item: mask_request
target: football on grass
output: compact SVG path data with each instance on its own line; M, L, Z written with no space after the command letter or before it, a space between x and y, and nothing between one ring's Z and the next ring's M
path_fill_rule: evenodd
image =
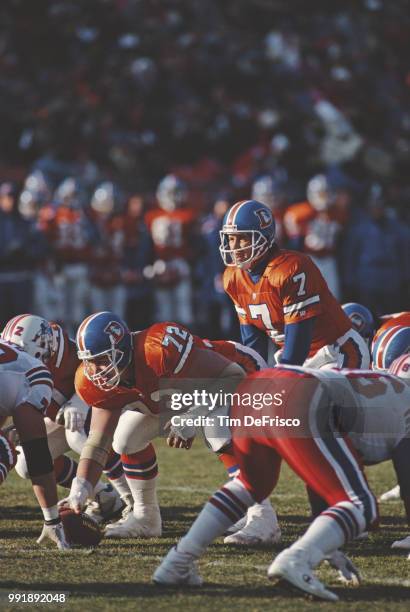
M73 545L88 547L97 546L101 541L103 534L97 522L85 513L76 514L71 508L64 508L60 510L60 516L68 542Z

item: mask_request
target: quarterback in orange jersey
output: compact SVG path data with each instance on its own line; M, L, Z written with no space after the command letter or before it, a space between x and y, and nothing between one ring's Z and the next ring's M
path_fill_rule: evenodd
M87 439L89 406L76 395L74 384L75 374L80 362L77 356L76 344L59 325L32 314L25 314L14 317L7 323L1 335L2 339L18 346L33 357L42 357L52 377L53 387L51 399L44 414L48 445L54 464L54 468L57 484L69 489L76 473L77 462L64 454L70 450L80 454ZM123 472L119 456L111 453L104 472L116 489L100 480L95 487L96 503L88 510L97 519L105 520L118 514L131 496ZM29 475L24 452L19 452L16 466L16 470L20 477L27 479ZM125 499L123 503L120 499L120 495Z
M275 224L269 208L254 200L245 200L234 204L226 215L221 233L220 252L227 267L224 274L224 288L234 303L239 319L243 344L255 349L267 360L270 346L269 337L280 350L279 359L281 363L299 365L303 364L308 367L327 367L368 368L370 361L369 350L361 336L352 328L352 324L331 292L320 272L309 256L298 252L279 249L275 243Z
M81 456L77 479L73 483L70 502L75 509L81 508L101 469L111 440L115 451L120 453L125 472L134 500L134 512L123 521L107 527L107 537L153 537L161 534L161 519L156 494L157 464L152 440L167 431L169 446L190 449L197 426L202 428L203 434L212 450L220 457L229 472L238 471L232 450L229 427L218 420L228 415L229 405L225 393L232 392L247 372L258 370L266 364L252 350L229 343L205 341L193 335L183 326L169 322L156 324L141 332L131 333L122 319L109 311L89 316L80 326L77 335L78 354L83 363L76 373L76 389L80 396L93 407L90 436ZM276 517L270 504L265 499L256 511L250 511L249 522L234 543L272 542L279 537ZM207 392L216 391L212 407L198 389L202 380ZM185 423L177 411L182 409L191 422Z

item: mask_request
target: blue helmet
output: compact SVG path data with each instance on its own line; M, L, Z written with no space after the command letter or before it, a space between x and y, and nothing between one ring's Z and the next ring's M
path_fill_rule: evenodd
M387 329L380 335L374 345L372 354L373 364L373 369L382 370L387 370L395 359L403 355L410 353L410 327L407 327L398 325Z
M132 336L127 324L118 316L111 312L106 311L90 315L79 326L76 339L78 358L84 361L84 372L91 382L104 391L108 391L119 384L121 375L129 364L132 356ZM99 363L96 369L96 359Z
M368 308L358 303L350 302L342 305L342 308L347 316L350 318L353 328L365 339L369 339L374 335L375 322L372 313Z
M275 239L275 222L269 207L256 200L244 200L236 203L229 209L224 218L222 229L220 232L221 243L220 248L220 252L225 265L230 266L236 266L246 269L263 256L271 247L274 243ZM229 235L247 235L251 241L249 245L239 248L230 248L229 241Z

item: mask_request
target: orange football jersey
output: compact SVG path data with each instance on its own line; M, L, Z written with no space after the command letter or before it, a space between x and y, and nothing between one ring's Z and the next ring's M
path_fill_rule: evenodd
M159 402L162 388L159 382L160 379L184 377L186 366L190 359L190 354L193 347L213 350L227 359L240 365L247 374L261 369L261 363L244 347L237 343L226 341L214 341L206 340L192 334L182 325L170 322L163 322L155 324L142 332L133 333L134 349L133 360L135 385L129 387L121 384L109 391L99 390L85 375L83 365L79 367L76 373L75 383L76 391L86 403L100 408L111 409L123 408L130 405L142 412L150 412L157 415L160 411Z
M52 376L54 387L51 401L47 411L47 416L54 420L59 408L70 399L75 392L74 380L76 371L80 362L77 356L76 344L62 329L59 325L51 322L51 325L58 335L58 352L52 357L47 366Z
M61 206L56 209L50 206L40 211L39 220L39 227L44 231L54 250L57 258L62 263L72 263L85 262L89 257L91 250L90 238L84 213L80 210L76 210L65 206Z
M160 379L183 378L193 347L207 348L201 339L193 335L182 325L170 322L163 322L152 325L144 331L133 333L133 356L132 363L134 371L132 386L126 386L122 384L108 391L100 390L85 376L83 365L78 368L75 381L76 391L86 403L100 408L111 409L123 408L128 405L143 412L149 412L155 414L160 413L160 400L163 395L169 395L169 391L160 383Z
M247 272L235 267L227 267L224 274L224 288L234 303L241 324L252 325L266 333L279 347L284 345L284 325L316 317L309 356L313 356L321 347L333 343L351 328L351 322L329 290L325 281L320 272L309 256L294 251L278 250L266 267L258 281L254 283Z
M189 260L191 256L192 245L190 245L190 236L197 217L197 211L191 208L183 208L170 212L158 208L147 212L145 217L145 221L150 231L154 246L156 257L168 261L172 259L181 257Z

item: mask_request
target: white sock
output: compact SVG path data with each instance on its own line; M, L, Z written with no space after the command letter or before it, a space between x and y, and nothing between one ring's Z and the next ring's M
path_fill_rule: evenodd
M131 492L128 482L124 474L123 474L118 478L114 479L110 479L110 482L115 489L117 491L121 498L123 498L127 496L132 495Z
M342 546L347 542L352 540L364 530L365 526L365 520L363 515L353 503L345 501L330 507L319 515L311 524L305 534L289 548L302 549L309 552L311 566L314 567L329 554Z
M159 476L156 476L149 480L143 480L127 478L127 482L131 491L134 502L134 507L133 512L135 517L139 519L146 518L152 512L152 506L158 507L158 502L156 490L156 484Z
M198 558L212 542L245 514L248 508L254 504L254 500L250 494L238 479L230 480L210 498L186 535L180 541L177 546L179 552L188 553Z

